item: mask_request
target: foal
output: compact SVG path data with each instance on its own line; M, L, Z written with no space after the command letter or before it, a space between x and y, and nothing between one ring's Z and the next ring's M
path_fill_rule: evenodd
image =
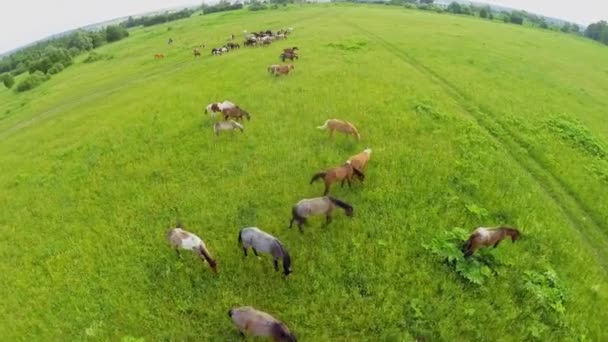
M341 185L344 186L344 181L348 182L349 187L351 187L351 180L353 179L353 175L357 175L362 182L364 179L364 174L356 168L352 166L351 162L349 161L341 166L330 169L329 170L317 173L311 178L310 184L314 183L317 180L323 178L325 183L324 195L327 195L330 189L332 184L337 181L341 181Z
M307 220L307 217L322 214L326 216L326 222L327 224L331 223L332 219L331 215L333 210L336 206L341 207L345 212L346 216L351 217L353 216L353 207L349 204L331 196L325 196L311 199L303 199L293 206L292 211L292 218L290 222L289 228L292 228L294 221L297 221L300 232L302 232L302 225L306 224Z
M180 254L179 249L191 250L198 254L202 261L207 261L213 271L217 274L217 264L207 249L205 243L196 235L184 230L178 226L178 227L170 230L167 234L167 238L169 242L175 249L179 258Z
M248 122L250 119L250 114L246 111L237 106L233 107L227 108L222 108L222 113L225 121L229 118L234 118L237 120L242 120L243 117L247 118Z
M349 162L355 168L362 171L365 171L368 162L369 162L371 155L372 149L368 148L358 154L352 156L346 161Z
M464 256L468 257L474 254L480 248L492 246L496 248L502 240L509 236L510 236L513 243L520 238L520 231L514 228L504 227L490 228L480 227L475 229L466 242L463 248Z
M242 248L245 256L247 256L247 250L250 246L257 257L258 255L258 251L271 254L273 256L273 260L275 271L279 271L278 264L278 259L282 257L282 261L285 277L292 273L290 256L280 241L275 237L255 227L250 227L248 228L244 228L239 231L238 241Z
M325 122L323 126L316 127L319 129L324 130L329 130L330 134L330 138L333 138L334 131L338 131L347 134L352 134L358 142L360 139L360 135L358 131L354 125L349 122L341 120L335 119L330 119Z
M245 332L251 333L253 336L260 337L272 337L273 341L278 342L297 342L296 338L289 330L286 325L269 314L255 309L248 306L243 307L233 308L229 310L228 314L243 336Z
M228 120L230 121L220 121L215 123L214 126L214 133L219 136L219 132L222 131L226 130L230 130L235 131L233 130L239 129L242 133L244 129L244 128L241 124L233 120Z

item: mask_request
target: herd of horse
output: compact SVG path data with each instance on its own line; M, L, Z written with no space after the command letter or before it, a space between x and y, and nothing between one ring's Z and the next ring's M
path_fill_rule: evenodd
M340 165L315 173L310 180L310 184L323 179L324 189L322 196L313 198L304 198L292 206L290 228L296 223L301 234L309 216L325 216L325 225L330 225L334 209L341 208L347 217L353 217L354 209L352 205L331 195L330 191L334 183L340 182L342 187L347 183L349 187L357 180L363 183L372 152L369 147L350 157ZM269 314L249 306L230 308L228 315L243 336L247 333L259 337L269 337L276 341L294 342L297 340L286 324ZM289 276L292 272L291 257L284 244L276 237L256 227L247 227L239 230L237 240L245 258L250 250L259 258L259 253L270 254L275 271L279 271L280 260L284 276ZM186 229L179 223L167 232L167 239L180 258L180 249L192 251L217 274L219 265L201 238ZM471 257L478 249L486 247L497 247L504 238L510 237L513 242L519 239L521 233L516 228L506 227L479 227L474 230L463 244L462 249L464 257ZM208 104L203 110L213 118L220 114L222 119L214 123L213 130L216 135L223 131L244 131L243 119L251 120L251 114L229 100ZM358 142L362 137L353 123L339 119L329 119L317 129L328 131L330 140L338 132L352 137ZM274 33L270 30L247 34L244 46L267 45L277 39L285 39L291 33L291 29ZM290 65L272 65L267 68L269 72L276 75L289 73L295 66ZM280 57L283 61L298 59L296 46L282 50ZM230 43L225 46L213 49L211 54L221 54L232 49L239 48L238 44ZM200 49L194 49L195 56L200 56Z

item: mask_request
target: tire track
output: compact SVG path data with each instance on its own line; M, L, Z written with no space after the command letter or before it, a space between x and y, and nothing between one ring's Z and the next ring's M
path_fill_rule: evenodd
M502 146L505 151L523 170L527 172L546 194L564 214L571 226L593 250L594 255L604 271L608 274L608 231L599 216L580 199L561 179L546 168L541 161L530 155L526 157L515 151L527 151L524 142L504 124L492 119L492 112L486 107L476 104L474 100L452 83L393 44L381 37L351 22L344 21L350 26L356 29L381 45L392 54L418 71L444 90L476 123L498 146ZM500 137L495 132L505 132Z

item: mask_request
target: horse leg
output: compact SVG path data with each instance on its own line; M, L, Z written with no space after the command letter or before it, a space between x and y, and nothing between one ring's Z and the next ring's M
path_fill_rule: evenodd
M175 250L178 258L181 258L181 254L180 253L179 248L176 248Z
M329 192L331 185L332 184L326 181L325 184L324 196L326 196Z
M330 128L329 132L329 136L331 140L332 138L333 140L334 130Z
M278 263L278 259L274 258L276 259L273 259L273 263L274 265L275 271L279 271Z
M345 187L344 186L345 180L344 178L341 182L341 188Z
M244 253L244 257L247 257L247 249L248 248L244 247L242 248Z
M298 226L300 233L303 233L303 228L302 226L306 223L306 219L301 219L299 220L298 221Z
M289 228L291 229L293 225L294 220L295 222L295 217L291 217L293 218L290 220L290 223Z
M499 245L502 240L499 240L494 244L493 248L495 248Z
M253 252L256 257L260 257L259 256L256 249L252 247Z
M328 225L332 222L332 218L331 213L328 213L326 216L326 225Z
M348 178L346 178L349 188L352 188L351 180L349 176Z

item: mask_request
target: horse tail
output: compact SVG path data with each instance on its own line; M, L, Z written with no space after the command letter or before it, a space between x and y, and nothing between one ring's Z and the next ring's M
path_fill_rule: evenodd
M331 196L327 196L327 197L331 202L347 211L352 211L353 209L353 207L349 204L336 198Z
M353 132L355 135L357 140L360 140L360 135L358 131L354 125L350 124L351 129L352 127Z
M240 231L239 229L238 240L238 244L242 246L242 235L243 229L241 229Z
M283 265L284 270L287 272L291 272L291 259L289 254L281 242L277 239L275 241L282 255Z
M235 310L231 309L228 311L228 316L231 317L233 316L233 311Z
M319 126L317 128L322 130L327 129L328 125L330 121L331 120L325 120L327 121L323 124L325 125Z
M325 177L327 173L325 172L320 172L314 175L313 176L310 182L310 184L314 183L317 180Z

